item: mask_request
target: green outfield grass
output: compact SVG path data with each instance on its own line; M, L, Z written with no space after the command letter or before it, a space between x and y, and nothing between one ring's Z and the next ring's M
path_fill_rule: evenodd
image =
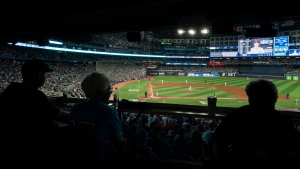
M217 107L239 107L248 104L247 99L243 100L235 99L235 94L227 92L211 87L192 87L197 92L189 93L184 93L179 91L189 89L185 86L173 86L169 87L165 86L160 87L153 87L154 94L156 91L162 96L167 96L166 103L179 104L192 105L207 106L207 97L212 96L215 94L217 98ZM197 77L175 76L154 76L154 80L151 80L151 83L162 83L162 79L164 83L185 83L186 81L191 84L197 83L204 84L204 83L213 85L223 85L227 82L227 86L235 86L244 88L252 79L232 77ZM287 100L279 100L276 105L276 109L298 109L300 106L296 106L294 101L296 98L300 99L300 82L296 81L278 80L270 79L270 81L274 82L278 88L279 94L286 96L288 92L291 99ZM119 89L120 99L125 99L129 100L134 99L139 100L143 100L147 102L155 102L162 103L162 100L146 100L139 97L144 95L145 91L147 91L147 87L148 79L137 81L127 84Z

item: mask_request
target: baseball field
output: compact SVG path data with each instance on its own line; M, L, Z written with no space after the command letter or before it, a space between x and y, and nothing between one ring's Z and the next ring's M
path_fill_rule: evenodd
M119 87L119 95L120 99L126 99L132 101L147 102L166 103L179 104L192 105L207 106L207 97L212 96L217 96L217 107L237 107L248 104L247 97L244 88L253 79L249 78L229 77L198 77L176 76L154 76L141 80L135 80L114 85L114 87ZM269 79L275 83L278 89L279 95L278 101L276 105L276 109L287 109L298 110L300 106L296 104L295 99L300 99L300 81L292 81ZM289 99L285 98L288 93L289 95ZM147 91L147 97L145 94Z

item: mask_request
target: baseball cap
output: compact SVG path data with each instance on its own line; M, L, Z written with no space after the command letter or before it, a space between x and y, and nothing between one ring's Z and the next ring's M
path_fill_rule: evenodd
M260 41L256 39L255 41L254 39L254 43L260 43Z
M23 73L21 74L28 74L28 75L37 73L42 72L50 72L54 71L54 70L50 68L48 64L46 64L43 60L39 59L33 59L29 60L26 60L22 66L21 72Z

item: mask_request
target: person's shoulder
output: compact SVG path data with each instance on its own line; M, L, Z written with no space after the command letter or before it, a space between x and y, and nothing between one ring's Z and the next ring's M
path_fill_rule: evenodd
M252 113L256 112L265 111L272 112L276 112L277 110L271 107L267 106L262 106L264 105L260 106L246 105L245 105L243 106L242 106L238 108L235 110L233 111L236 112L252 112Z
M11 98L9 99L15 98L19 99L28 98L35 98L36 94L35 94L34 90L31 89L27 86L22 83L14 82L7 86L3 92L2 95L4 99Z
M279 111L274 108L266 106L254 106L246 105L248 106L243 106L235 110L235 112L230 115L231 119L244 119L244 122L254 120L258 123L264 124L273 123L270 121L274 121L276 119L279 121L285 121L290 118L283 114ZM272 119L274 120L269 120Z
M253 107L252 107L249 105L244 105L242 106L237 108L227 115L229 116L238 115L236 114L241 114L242 112L246 112L253 111Z
M99 101L95 99L87 99L83 100L75 104L75 106L86 106L91 105L89 106L93 105L92 106L98 105L102 105L102 102Z
M17 91L20 95L24 93L28 93L28 91L31 95L28 96L32 96L39 95L46 96L46 94L42 91L37 89L33 89L22 83L14 82L15 83L11 83L5 90L6 91Z
M268 110L266 109L259 109L259 108L248 105L244 105L242 106L237 108L230 113L225 116L222 121L226 122L227 124L230 120L230 122L244 120L248 121L249 120L257 117L258 116L264 116L268 113L263 113L261 112L268 111L273 111L273 109Z
M92 99L88 99L77 103L74 105L74 109L86 109L90 107L93 107L93 111L97 112L97 111L102 113L100 114L111 114L111 112L115 112L117 113L116 109L111 106L110 106L105 103L98 100Z
M79 106L87 104L89 100L87 99L88 100L83 100L74 104L74 106Z
M27 92L30 92L31 96L32 99L40 101L48 101L49 99L49 98L43 91L39 90L32 89Z
M113 112L117 113L117 111L113 106L109 105L108 104L103 102L99 102L99 109L103 110L105 112L109 113Z
M14 82L10 84L5 88L6 89L2 92L8 92L18 89L24 89L25 88L23 84L22 86L22 83Z

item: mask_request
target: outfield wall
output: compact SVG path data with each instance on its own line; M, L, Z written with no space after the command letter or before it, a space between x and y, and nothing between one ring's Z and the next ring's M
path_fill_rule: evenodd
M292 68L284 66L285 65L239 65L238 68L239 74L246 74L259 75L263 75L280 76L284 76L287 72L292 71Z
M147 74L153 76L201 76L220 77L239 77L260 78L278 79L285 80L297 80L298 82L298 76L300 75L290 75L286 72L290 72L294 69L283 65L239 65L237 66L238 72L216 72L218 73L210 72L211 73L205 72L189 72L181 70L148 70Z
M281 76L267 75L263 75L249 74L237 74L236 78L237 77L241 77L250 78L259 78L272 79L285 80L286 78L285 76Z
M173 70L147 70L147 74L151 76L188 76L188 72L187 71Z
M266 74L262 72L261 74L241 74L238 72L219 72L215 73L199 72L194 72L166 70L148 70L148 75L153 76L192 76L211 77L235 77L254 78L262 78L271 79L288 80L299 81L299 79L300 75L296 74L292 74L274 75Z
M240 77L259 78L274 79L287 80L298 81L299 79L299 75L295 74L287 74L287 72L289 72L293 71L293 68L287 67L283 65L240 65L238 68L239 73L235 76Z
M234 77L238 75L238 72L192 72L182 71L174 70L176 71L170 70L148 70L147 74L151 76L199 76L216 77Z

